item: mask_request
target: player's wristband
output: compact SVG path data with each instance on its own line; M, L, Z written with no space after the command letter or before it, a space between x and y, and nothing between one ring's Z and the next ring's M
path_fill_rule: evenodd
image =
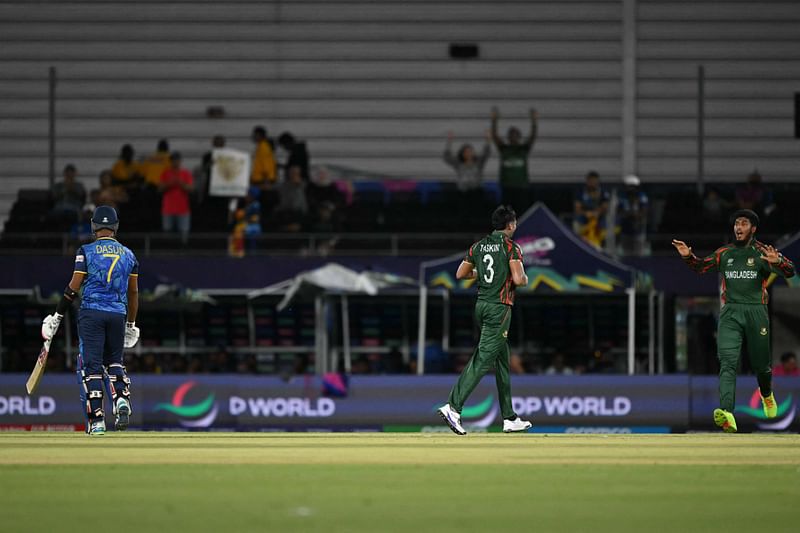
M64 315L78 293L67 286L65 290L61 299L57 305L56 313L60 315Z
M126 326L127 328L131 328L135 327L135 321L129 321L131 322L126 322Z

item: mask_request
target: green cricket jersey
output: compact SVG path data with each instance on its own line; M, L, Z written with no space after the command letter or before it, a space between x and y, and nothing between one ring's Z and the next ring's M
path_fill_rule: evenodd
M787 258L781 255L781 262L775 266L760 258L766 252L764 244L754 239L746 246L738 247L733 244L723 246L707 257L700 259L693 254L684 260L690 268L701 274L708 272L715 271L720 273L720 290L722 304L728 303L743 304L766 304L768 298L767 287L770 276L774 273L789 278L795 274L794 264Z
M519 246L510 239L501 231L497 230L472 245L463 261L473 264L477 270L478 300L494 303L502 303L508 305L514 305L515 288L509 264L511 260L522 260L522 252Z
M528 164L528 156L532 146L532 143L514 145L506 144L500 145L498 148L501 160L499 181L501 186L510 187L526 187L529 185Z

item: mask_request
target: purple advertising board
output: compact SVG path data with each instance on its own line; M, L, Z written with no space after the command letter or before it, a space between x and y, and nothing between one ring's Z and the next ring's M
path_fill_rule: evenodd
M301 376L288 381L275 377L249 377L233 375L143 375L132 377L133 407L132 428L147 429L220 430L419 430L423 428L442 429L435 409L445 401L456 376L352 377L343 396L323 395L323 381L317 376ZM627 428L631 431L686 431L690 422L689 380L682 376L648 377L594 376L566 377L520 376L513 381L513 406L518 415L533 420L537 429L558 431L580 428L612 431L616 428ZM0 374L0 427L68 427L83 421L76 377L66 374L45 375L37 393L29 398L25 394L23 374ZM496 430L501 424L494 379L488 375L473 393L462 414L464 424L476 431Z
M421 431L447 431L436 415L436 408L445 402L456 376L374 376L352 377L345 387L332 388L318 376L300 376L287 381L274 377L227 375L145 375L132 377L133 405L132 429L168 430L305 431ZM711 413L717 405L717 377L657 376L516 376L512 383L513 406L517 414L534 422L534 432L683 432L689 430L713 430ZM0 376L0 429L73 429L84 422L76 377L66 374L45 375L35 396L26 396L24 374L4 374ZM752 376L740 376L736 412L740 431L799 431L800 423L797 416L800 382L798 378L775 378L775 388L779 406L778 418L765 420ZM463 423L473 431L497 431L501 423L494 379L488 375L474 391L462 413Z

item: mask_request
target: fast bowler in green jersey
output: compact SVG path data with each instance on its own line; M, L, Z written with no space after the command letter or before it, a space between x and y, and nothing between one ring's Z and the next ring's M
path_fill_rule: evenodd
M509 370L509 352L507 337L516 285L527 285L528 280L523 268L521 248L510 239L517 228L516 214L510 206L499 206L492 215L493 232L471 246L456 273L456 279L476 279L478 287L478 296L475 308L475 319L480 328L480 340L470 360L451 391L448 403L438 410L440 415L454 432L459 435L467 434L461 424L460 414L465 402L485 374L494 366L504 432L524 431L531 427L531 423L520 419L513 411L511 397Z
M751 365L756 373L765 416L771 418L777 415L777 406L772 389L772 382L769 319L767 309L768 295L767 290L769 279L775 274L788 278L794 276L795 270L793 263L774 248L755 240L755 233L760 220L752 210L739 210L731 217L735 238L734 243L719 248L712 254L700 260L683 241L675 240L671 242L688 266L699 273L716 272L720 274L721 309L718 327L717 344L717 354L720 365L719 382L720 408L714 411L714 422L726 432L735 432L737 428L734 415L736 375L742 344L746 342Z

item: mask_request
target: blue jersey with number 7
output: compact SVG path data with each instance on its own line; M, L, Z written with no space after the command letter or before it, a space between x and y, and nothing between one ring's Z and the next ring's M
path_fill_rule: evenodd
M127 293L129 276L138 276L138 262L132 251L111 237L102 237L91 243L83 245L77 250L74 271L86 274L83 290L81 308L124 314L127 314Z

